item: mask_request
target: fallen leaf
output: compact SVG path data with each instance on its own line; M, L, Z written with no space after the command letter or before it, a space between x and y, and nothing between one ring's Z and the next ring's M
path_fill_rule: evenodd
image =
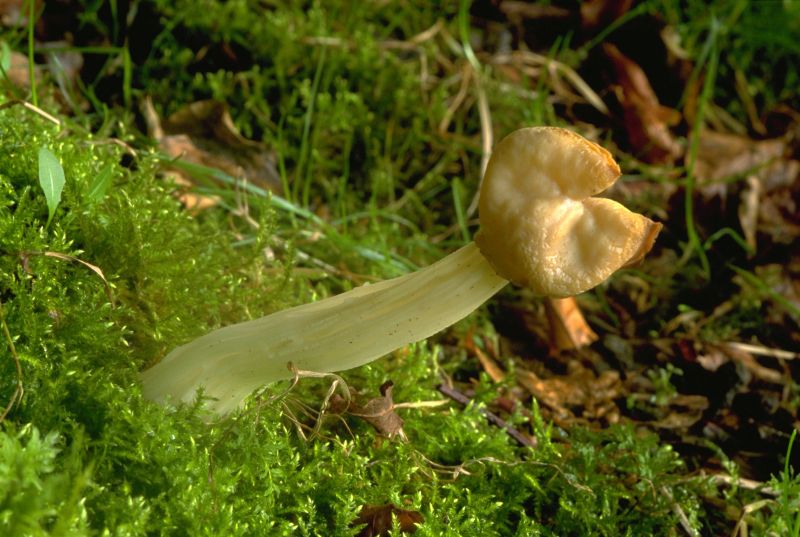
M581 24L584 29L592 31L596 31L605 28L627 12L632 6L634 0L588 0L580 3Z
M562 420L573 417L573 410L579 410L582 417L589 418L616 414L616 406L613 400L620 396L622 386L618 371L606 371L598 375L581 365L576 360L570 364L570 370L567 375L545 379L528 370L517 369L517 381L540 402L554 411L556 417Z
M483 368L494 382L500 382L505 378L505 374L501 367L497 363L494 359L490 357L485 353L475 344L474 339L473 331L471 328L464 341L464 346L467 350L469 352L477 357Z
M15 51L11 51L9 57L9 65L6 71L6 75L11 83L15 86L26 89L30 87L30 75L28 57L21 53ZM41 80L41 68L38 66L34 66L34 79L38 84Z
M738 211L739 220L747 243L755 250L758 232L763 232L775 242L782 243L789 242L800 235L800 224L796 204L798 197L797 180L800 176L800 162L784 157L789 151L787 140L779 138L757 141L747 137L704 129L700 132L698 142L698 159L694 170L699 192L705 200L720 198L725 204L732 178L745 177L746 185L742 191Z
M499 5L500 11L514 24L518 24L524 20L547 19L565 19L571 17L571 12L567 9L559 6L515 0L503 0Z
M158 141L162 151L168 156L194 164L217 169L232 177L242 179L255 186L274 192L281 192L281 181L276 166L276 156L264 144L243 137L234 124L227 107L224 103L213 100L199 101L185 106L170 116L162 124L149 98L142 101L142 109L150 134ZM216 204L216 198L190 193L181 195L182 202L189 208L200 209ZM171 169L179 185L192 186L198 182L185 169Z
M764 177L770 177L774 183L776 178L769 173L769 168L773 162L780 159L788 149L785 139L779 138L757 141L744 136L719 132L708 129L704 129L699 132L698 147L698 156L694 171L696 176L701 184L708 183L746 174L753 174ZM782 183L789 178L777 179ZM768 187L779 185L764 185Z
M392 396L393 383L389 381L383 384L380 388L381 396L370 400L362 406L355 403L351 404L349 412L353 415L362 418L375 428L379 433L389 438L398 437L405 440L405 435L402 428L403 424L403 420L395 411L395 407Z
M356 536L361 537L389 536L393 526L393 521L395 517L402 533L414 533L418 526L423 520L422 514L416 511L402 509L397 507L392 504L385 504L383 505L367 505L363 506L358 516L351 524L353 527L362 525L366 525Z
M700 395L691 395L677 394L670 399L669 404L670 411L667 416L651 423L655 426L664 429L687 429L702 419L704 412L709 407L709 402L707 397Z
M683 154L683 150L669 130L669 126L677 123L680 119L680 115L677 111L661 105L644 71L633 61L626 56L615 46L609 43L603 43L603 50L612 63L616 76L617 85L615 91L624 111L624 124L628 135L628 139L634 151L644 160L650 163L668 164L673 162Z
M774 243L786 245L792 243L800 234L800 187L800 181L797 186L790 188L781 188L770 192L762 196L759 206L758 223L758 230L768 236ZM794 174L800 177L800 173Z
M60 97L74 110L80 110L88 106L88 102L82 98L79 86L79 77L84 64L83 54L74 48L70 43L62 41L54 41L43 44L40 48L45 55L46 67L53 79L60 89Z
M0 24L5 27L24 27L27 23L27 3L22 0L0 0ZM38 1L37 3L37 10L38 8Z
M730 357L719 349L714 347L703 349L703 353L698 353L695 359L704 369L711 372L715 372L723 365L730 361Z
M574 297L560 298L548 298L545 303L550 329L549 343L551 347L551 352L555 352L581 348L590 344L599 338L587 323Z

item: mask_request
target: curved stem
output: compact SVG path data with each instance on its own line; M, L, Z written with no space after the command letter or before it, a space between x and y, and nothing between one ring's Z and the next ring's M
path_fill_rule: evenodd
M191 402L201 386L212 399L207 405L221 415L233 410L254 390L266 384L291 377L289 362L299 369L321 372L339 371L363 365L407 344L424 339L465 317L508 283L496 273L473 242L428 267L397 278L359 287L345 293L316 302L281 311L265 317L219 329L174 350L159 363L142 374L145 396L156 401L169 400Z

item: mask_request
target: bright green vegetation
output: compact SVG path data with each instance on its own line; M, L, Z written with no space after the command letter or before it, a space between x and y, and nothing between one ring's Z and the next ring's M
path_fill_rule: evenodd
M196 407L166 408L143 400L137 374L177 346L210 330L339 292L369 279L395 276L432 262L466 242L477 228L469 208L481 171L479 92L470 82L463 105L450 108L463 80L464 39L457 22L467 6L452 2L434 10L428 1L396 8L368 1L355 11L347 1L256 11L261 2L162 2L140 3L157 33L123 40L120 26L102 23L100 3L88 2L82 30L109 36L114 45L98 52L109 60L94 83L80 89L91 111L59 115L61 127L18 104L0 109L0 407L16 394L18 359L25 395L0 424L0 535L226 535L356 535L361 528L349 527L363 505L393 504L423 514L416 535L682 535L686 524L708 534L717 515L701 499L724 493L689 471L676 452L652 433L625 425L597 431L548 427L531 403L536 448L522 448L480 413L498 390L482 375L473 404L400 409L408 442L382 439L369 425L355 418L323 418L317 436L308 435L315 423L297 410L321 406L332 379L305 379L286 396L287 383L271 387L231 418L213 424ZM246 221L239 212L241 196L225 176L196 188L220 196L221 205L193 217L184 211L161 172L164 160L134 126L134 104L148 93L163 116L201 98L225 100L241 133L275 148L285 192L275 200L252 188ZM445 339L432 339L343 375L351 387L372 398L386 379L393 379L395 403L438 401L442 374L476 377L478 369ZM777 16L781 30L764 31L754 10L776 10L775 4L719 2L719 14L739 5L740 20L719 19L721 36L736 47L711 46L705 22L714 10L682 12L670 3L666 16L674 18L692 57L717 55L719 85L761 61L746 40L754 35L777 47L783 36L798 35L789 18ZM498 71L481 65L479 74L496 137L527 124L563 124L544 75L534 91L515 91ZM772 484L781 494L751 515L750 535L798 533L798 476L788 464ZM41 185L43 147L63 169L65 181L57 206ZM55 112L55 86L46 79L36 87L39 107ZM494 332L485 310L455 326L452 333L463 334L470 326ZM13 49L26 52L27 28L4 36ZM693 283L702 266L691 260L674 284ZM758 94L768 102L786 98L765 77L751 82L773 89ZM740 506L762 497L737 488L725 500ZM3 81L3 102L32 95ZM645 328L657 327L673 304L665 300ZM592 311L604 308L604 291L586 298ZM435 32L412 46L397 45L433 28ZM797 64L785 74L787 87L797 84ZM652 200L632 198L629 205L646 211ZM566 47L553 53L566 62L577 56ZM135 157L110 137L137 147ZM195 54L198 42L208 46L202 60ZM769 55L778 66L790 55ZM101 268L104 278L76 259ZM732 96L714 89L722 104ZM290 416L301 418L305 438Z

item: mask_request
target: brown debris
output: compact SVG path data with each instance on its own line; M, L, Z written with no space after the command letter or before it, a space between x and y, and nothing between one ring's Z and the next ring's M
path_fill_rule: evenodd
M4 27L24 27L27 23L27 3L22 0L0 0L0 24ZM37 1L36 9L38 10L40 2Z
M676 141L668 127L679 123L680 115L677 111L661 105L644 71L634 62L626 56L613 44L603 43L603 50L613 65L617 84L614 89L623 108L625 128L632 148L642 159L650 163L671 164L683 154L683 149Z
M584 29L592 31L596 31L604 28L629 11L633 4L633 0L588 0L580 3L581 24Z
M698 158L694 172L702 184L750 173L763 177L768 184L763 185L769 188L783 185L792 178L786 171L775 167L788 149L786 140L779 138L757 141L744 136L704 129L700 131L698 143Z
M28 57L21 53L15 51L11 51L10 56L10 64L6 74L12 85L25 89L30 89L30 77ZM37 84L41 81L41 68L38 66L34 66L34 77Z
M727 355L729 358L742 365L753 377L763 381L775 384L782 384L791 380L784 377L783 372L761 365L751 353L738 346L723 343L718 346L718 349Z
M358 516L351 524L353 527L362 525L366 525L356 536L361 537L389 536L393 527L394 519L396 519L402 533L413 533L417 530L417 525L423 522L423 518L421 512L403 509L390 504L382 505L367 505L363 506Z
M381 434L391 439L396 436L404 440L405 434L402 429L403 421L396 412L392 396L393 383L387 380L380 388L381 397L374 398L370 400L362 406L352 402L348 411L351 415L356 416L364 420L371 425Z
M745 239L746 243L753 253L756 251L757 245L756 241L760 201L762 194L762 189L761 184L755 176L747 176L745 191L742 192L738 213L739 220Z
M489 356L475 344L472 328L468 334L464 341L464 345L468 352L477 357L483 368L494 382L501 382L505 377L505 373L493 358Z
M502 13L507 17L511 23L518 24L523 20L563 18L568 18L572 15L569 10L558 6L514 0L505 0L500 3L499 8Z
M578 349L591 344L599 338L587 323L574 297L560 299L549 298L545 301L546 311L550 328L550 335L549 344L553 353L565 350Z
M492 424L506 431L507 434L523 446L530 447L536 447L536 439L521 432L496 414L482 407L479 411ZM444 384L438 387L439 391L448 397L465 406L469 404L471 400L469 396L450 385ZM501 406L505 406L507 411L517 402L510 402L507 398L498 398Z
M669 411L665 417L659 419L652 423L653 426L663 429L675 429L686 430L701 420L706 410L709 406L709 402L707 397L700 395L690 395L678 394L670 398L668 405Z
M145 99L142 104L143 111L150 135L158 141L161 149L168 156L194 164L217 169L234 178L242 179L255 186L275 192L280 192L281 182L276 167L276 158L273 152L260 143L243 137L234 124L227 107L224 103L213 100L199 101L185 106L161 122L157 115L150 99ZM186 192L179 197L187 208L198 210L217 204L214 198ZM186 171L178 168L172 168L171 173L179 185L190 187L199 182Z
M575 361L571 361L568 375L544 379L532 371L521 369L517 371L518 382L534 396L539 402L552 410L557 421L561 423L573 421L578 412L583 419L604 419L609 423L617 422L619 415L614 400L622 394L622 388L619 373L615 371L606 371L598 375Z

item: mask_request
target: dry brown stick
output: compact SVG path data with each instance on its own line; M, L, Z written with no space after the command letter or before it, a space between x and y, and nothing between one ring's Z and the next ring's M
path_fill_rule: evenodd
M486 417L488 421L506 431L506 433L521 445L532 448L537 446L535 441L527 437L507 422L495 414L484 408L480 408L480 413ZM442 383L437 389L446 396L463 405L468 405L472 400L465 394L453 387Z
M0 104L0 110L14 106L20 105L59 126L61 126L61 121L42 109L26 101L16 99Z
M478 99L478 107L481 129L482 152L481 161L481 172L478 188L467 210L467 217L470 218L477 212L480 187L489 162L494 144L494 137L491 118L491 113L486 92L481 79L482 75L477 66L471 66L475 72L473 78Z
M691 537L697 537L700 535L692 525L690 521L678 502L676 502L671 492L666 486L662 486L661 491L668 499L672 506L673 511L676 515L682 528L683 528L687 535Z
M0 423L4 420L16 404L20 402L24 393L24 389L22 379L22 370L19 358L11 335L6 322L2 301L0 304L0 322L4 334L7 339L9 348L14 362L17 377L16 382L16 387L7 405L0 416Z

